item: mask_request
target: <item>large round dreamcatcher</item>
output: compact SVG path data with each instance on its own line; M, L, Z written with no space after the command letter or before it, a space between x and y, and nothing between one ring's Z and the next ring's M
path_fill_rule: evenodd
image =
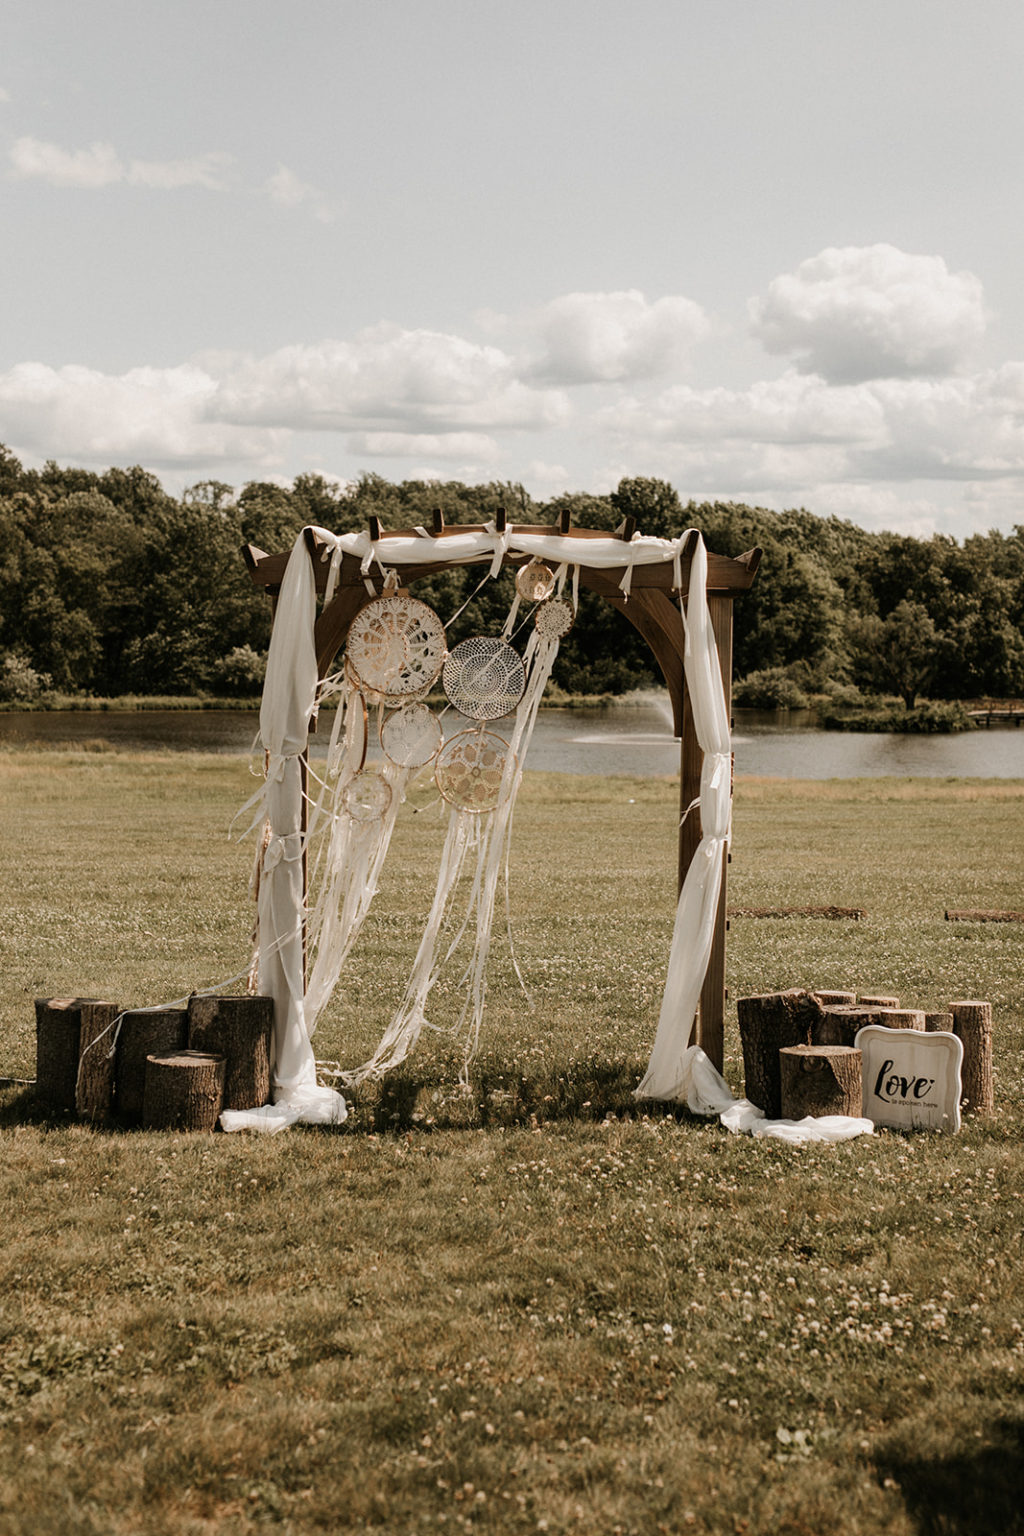
M435 770L435 781L442 797L457 809L473 813L484 813L495 809L500 803L505 772L511 753L508 743L497 735L481 730L468 730L450 739L439 754Z
M435 758L443 743L443 732L438 718L424 702L418 701L406 704L390 713L383 720L380 727L381 746L386 756L398 767L412 769L423 767Z
M443 686L448 699L464 715L479 721L495 720L510 713L522 699L526 684L525 668L521 657L507 641L488 637L473 637L457 644L443 663Z
M440 618L426 603L394 592L372 600L357 614L350 627L347 645L347 662L362 688L398 704L425 692L440 675L446 655L445 630Z

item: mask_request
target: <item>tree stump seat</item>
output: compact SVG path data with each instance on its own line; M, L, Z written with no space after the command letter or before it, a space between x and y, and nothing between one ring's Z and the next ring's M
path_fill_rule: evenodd
M809 1116L815 1118L832 1115L861 1116L863 1111L862 1080L862 1059L860 1050L842 1045L798 1045L781 1048L780 1053L781 1115L784 1119L799 1120Z
M188 1009L188 1043L190 1048L222 1055L226 1060L223 1109L244 1110L264 1106L270 1099L270 1047L274 1016L274 1002L271 997L255 995L230 996L199 994L190 997Z
M105 1118L110 1112L113 1087L113 1066L109 1056L110 1041L104 1038L118 1013L118 1006L112 1002L77 997L36 999L36 1094L51 1110L77 1112L94 1119Z
M985 1114L993 1112L994 1106L992 1016L991 1004L985 1001L963 1000L950 1003L953 1020L953 1030L963 1043L963 1059L961 1073L961 1108L969 1112Z
M186 1050L164 1055L150 1055L147 1059L143 1104L143 1124L147 1129L197 1131L214 1131L222 1108L226 1063L224 1057L201 1051Z
M124 1123L138 1125L142 1120L147 1059L150 1055L163 1056L185 1048L187 1040L187 1013L184 1009L160 1008L127 1011L122 1018L116 1060L114 1100L116 1114Z

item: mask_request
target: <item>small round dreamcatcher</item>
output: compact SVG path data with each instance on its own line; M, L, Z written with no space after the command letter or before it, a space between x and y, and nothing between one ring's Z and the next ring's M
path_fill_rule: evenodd
M371 770L364 770L357 773L345 787L341 796L342 809L356 822L366 823L381 819L389 810L392 800L392 788L380 774Z
M397 766L410 769L423 767L435 758L443 743L443 732L438 718L424 702L411 702L387 715L380 725L381 746L386 756Z
M517 592L526 601L540 603L549 598L555 588L555 575L547 565L537 558L533 558L518 571L515 580Z
M544 640L559 640L572 628L575 618L575 613L571 603L561 597L542 603L535 612L534 619L535 628L539 637Z
M494 720L510 713L522 698L526 684L525 666L518 653L504 640L486 637L473 637L457 644L443 663L443 686L448 699L463 714L478 721Z
M493 810L499 805L506 766L512 754L506 741L495 734L481 730L469 730L451 738L440 751L435 769L435 782L443 798L458 809L477 814Z
M373 599L357 614L350 627L347 645L347 662L362 687L397 703L426 691L440 674L446 654L444 626L435 611L417 599L395 593Z

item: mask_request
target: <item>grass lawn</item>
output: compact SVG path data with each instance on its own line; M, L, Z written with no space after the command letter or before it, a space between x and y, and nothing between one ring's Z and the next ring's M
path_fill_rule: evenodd
M513 929L531 1009L498 942L483 1046L469 1095L453 1090L457 1046L433 1035L383 1089L364 1089L341 1130L298 1129L270 1139L107 1132L41 1116L24 1087L3 1089L0 1112L5 1240L0 1257L0 1533L144 1536L285 1530L811 1533L1002 1533L1023 1531L1024 1441L1024 926L945 924L944 907L1019 908L1024 849L1024 781L738 781L730 897L735 906L834 905L866 908L864 923L734 918L728 964L731 997L793 985L887 990L928 1009L965 996L990 999L995 1014L996 1114L948 1138L881 1133L836 1147L795 1149L736 1137L684 1113L638 1112L630 1096L652 1043L672 920L677 790L670 782L531 775L524 787L514 844ZM254 786L243 762L214 756L146 757L107 752L0 753L0 1075L33 1076L35 995L105 995L126 1005L169 1001L248 966L250 847L228 839L229 819ZM318 1055L355 1065L373 1050L414 950L444 827L431 807L403 818L378 904L316 1042ZM726 1032L726 1077L743 1088L733 1008Z

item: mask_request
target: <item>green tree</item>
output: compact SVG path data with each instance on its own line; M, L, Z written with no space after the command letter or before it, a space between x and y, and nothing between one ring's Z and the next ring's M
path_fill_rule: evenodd
M913 708L919 695L932 680L939 666L939 638L932 617L921 604L903 599L884 621L876 615L864 616L850 626L855 673L871 685L899 693L908 711Z

